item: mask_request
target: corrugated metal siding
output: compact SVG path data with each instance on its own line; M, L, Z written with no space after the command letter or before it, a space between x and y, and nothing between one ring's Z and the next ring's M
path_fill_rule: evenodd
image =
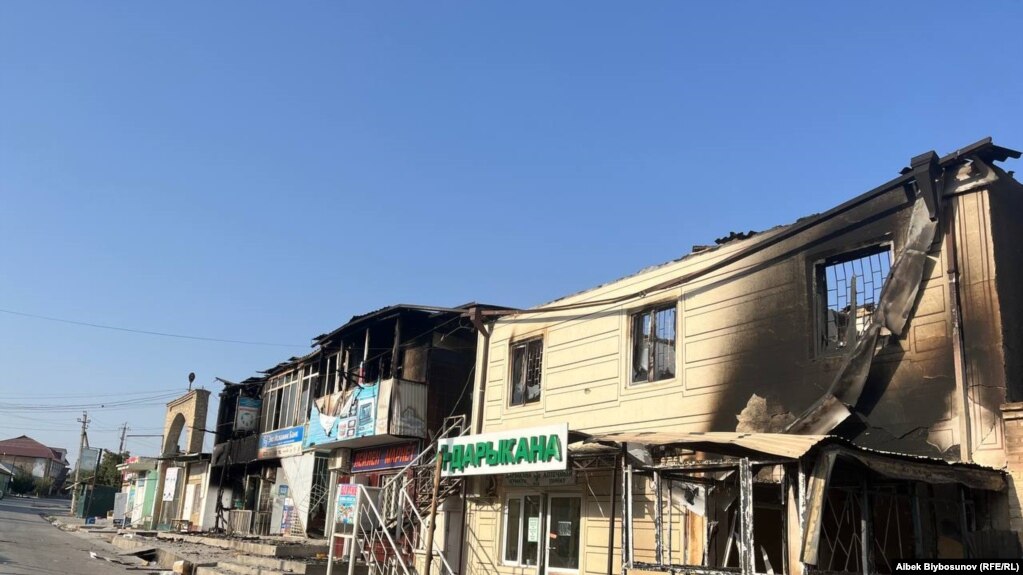
M410 437L428 438L427 423L426 425L428 385L399 380L393 387L390 411L391 420L389 425L391 434Z

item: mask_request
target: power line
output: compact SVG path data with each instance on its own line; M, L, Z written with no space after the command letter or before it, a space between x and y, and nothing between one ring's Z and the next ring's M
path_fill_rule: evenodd
M17 316L94 328L155 336L202 341L246 345L281 347L308 347L308 343L302 345L239 340L216 338L137 329L106 325L41 315L0 308L0 313L4 313Z
M18 412L27 411L32 412L39 411L56 412L69 410L74 411L86 409L109 409L163 404L168 400L175 398L179 394L173 393L123 400L118 400L106 402L62 404L24 404L0 402L0 412L8 412L13 411Z
M17 400L26 399L61 399L85 397L89 398L98 397L116 397L136 395L149 395L170 393L173 392L180 393L180 388L170 388L166 389L128 392L121 392L101 394L97 393L69 394L60 394L46 395L36 394L21 396L3 395L4 399L13 399Z

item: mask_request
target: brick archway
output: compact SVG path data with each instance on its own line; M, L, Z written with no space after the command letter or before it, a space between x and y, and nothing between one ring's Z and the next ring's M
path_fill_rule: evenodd
M165 420L164 433L163 456L174 455L183 433L185 438L183 448L185 453L198 453L202 451L210 391L202 389L196 389L168 403Z

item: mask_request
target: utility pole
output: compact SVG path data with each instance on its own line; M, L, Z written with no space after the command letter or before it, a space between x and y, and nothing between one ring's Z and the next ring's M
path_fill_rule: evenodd
M78 498L78 494L81 469L83 451L87 445L87 428L90 421L88 418L87 411L83 411L83 417L76 420L82 424L80 440L80 447L78 455L78 461L75 469L74 486L72 493L71 509L73 515L76 511L76 505Z
M437 517L437 511L442 470L443 462L443 455L440 449L439 439L435 449L435 466L433 480L432 495L429 515L430 521L427 532L426 541L426 554L425 575L431 575L433 560L433 548L435 536Z
M124 452L124 448L126 436L128 429L128 425L126 421L122 427L121 431L120 442L118 453L118 455L122 455Z

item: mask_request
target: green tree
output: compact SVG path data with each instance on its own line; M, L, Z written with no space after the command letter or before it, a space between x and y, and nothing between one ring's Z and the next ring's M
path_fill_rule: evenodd
M129 457L129 453L125 452L118 454L111 452L105 451L101 461L97 470L96 484L116 487L120 487L122 483L122 474L116 467L121 464Z
M16 469L16 473L10 485L11 491L17 494L26 494L32 491L34 487L34 478L29 474L20 469Z
M33 492L38 496L44 496L49 495L54 482L52 478L46 477L41 478L35 478L33 482Z

